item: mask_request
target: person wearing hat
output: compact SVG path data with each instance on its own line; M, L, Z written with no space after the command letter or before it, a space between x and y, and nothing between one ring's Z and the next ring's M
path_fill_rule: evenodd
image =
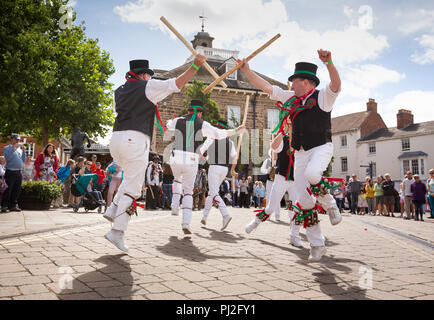
M2 196L1 207L1 212L7 212L7 210L19 212L21 211L18 206L18 199L21 191L22 177L21 171L23 168L27 155L25 146L20 144L20 138L18 134L11 134L10 140L10 144L4 148L3 153L6 161L4 178L8 188L4 192Z
M280 202L285 193L288 192L289 198L289 203L288 205L290 221L290 243L296 247L303 247L299 235L301 219L297 221L294 217L295 213L293 208L293 204L297 199L297 194L294 183L294 151L290 146L290 140L289 135L285 135L280 132L273 140L271 144L272 151L277 155L276 172L269 197L267 200L267 204L265 210L254 210L257 212L256 216L245 228L246 233L250 233L260 225L260 223L267 220L273 212L278 212L277 210L280 206ZM287 129L289 128L289 124L286 119L283 125ZM310 241L310 233L307 231L307 237Z
M123 180L115 197L103 216L114 224L111 229L104 237L125 253L128 249L124 242L124 235L131 215L135 213L136 207L135 200L141 196L141 190L145 177L148 158L153 133L154 119L156 118L161 129L161 121L158 110L157 103L172 93L180 91L193 77L206 60L205 55L197 54L194 59L193 63L186 71L176 78L172 78L164 81L151 78L154 73L149 67L149 60L133 60L129 62L130 70L125 74L126 82L114 91L114 105L116 116L109 147L112 158L123 168Z
M200 152L203 156L207 151L207 162L209 163L208 176L208 187L209 191L206 199L201 222L204 226L205 225L212 206L214 205L219 209L222 216L222 226L221 231L225 230L232 218L228 209L227 208L225 203L219 194L219 189L226 177L228 173L233 161L237 155L236 149L232 140L228 138L217 140L208 137L200 149ZM224 120L218 120L215 126L220 129L228 129L228 123Z
M203 142L203 137L215 139L224 139L238 133L242 133L245 128L244 124L236 129L221 129L212 126L209 122L202 120L202 116L204 112L203 102L199 100L191 100L187 115L172 119L167 122L167 126L168 130L175 131L175 138L172 153L170 159L170 165L172 169L174 177L172 205L172 214L177 215L179 208L179 200L182 192L183 196L182 201L183 214L182 229L185 234L191 234L190 224L192 215L193 201L193 193L194 183L198 168L198 162L200 155L200 147Z
M269 94L272 100L277 100L280 111L280 121L278 126L274 131L282 132L284 120L289 117L292 124L292 140L291 145L295 150L295 168L294 175L296 188L298 195L298 203L302 211L302 216L311 217L310 225L311 246L311 261L319 261L325 252L325 240L322 234L318 223L316 205L317 200L328 212L330 220L333 225L339 223L342 219L335 200L329 192L323 192L314 194L311 190L320 189L317 185L324 186L322 174L326 169L333 155L333 146L331 138L331 112L335 101L340 91L341 81L337 70L333 64L330 51L317 50L319 59L326 65L331 82L320 90L315 90L320 82L316 74L318 66L312 63L304 62L296 63L294 74L287 79L292 82L290 90L285 90L277 86L274 86L251 70L245 58L241 70L253 85Z

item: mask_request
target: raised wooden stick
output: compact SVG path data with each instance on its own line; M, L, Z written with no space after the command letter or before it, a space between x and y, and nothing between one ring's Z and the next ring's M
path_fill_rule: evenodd
M218 84L231 74L240 68L243 64L243 62L241 62L238 64L230 70L225 73L221 76L219 77L206 88L204 89L203 93L205 94L207 93ZM246 58L247 63L250 60L270 45L282 35L278 34L271 39L266 43Z
M160 19L178 38L187 48L195 57L198 53L197 52L185 39L166 19L164 16L161 16ZM215 79L219 78L218 74L209 66L207 62L206 63L205 61L204 66L208 71ZM227 88L227 85L223 82L220 84L225 88Z
M243 135L244 134L241 134L238 141L237 148L237 154L233 161L233 163L231 171L234 171L234 167L236 166L239 156L241 146ZM246 99L244 113L242 125L246 125L247 118L247 114L249 103L250 95L246 95ZM232 190L234 190L235 186L235 178L236 177L232 176Z

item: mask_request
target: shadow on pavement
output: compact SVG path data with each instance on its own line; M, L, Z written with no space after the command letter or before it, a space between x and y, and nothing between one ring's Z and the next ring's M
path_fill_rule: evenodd
M117 255L108 255L102 256L95 260L94 262L106 264L104 266L96 270L79 276L72 281L72 283L66 284L65 288L58 295L59 299L63 300L67 299L80 300L97 299L99 298L95 295L91 297L89 296L95 289L102 298L114 298L118 299L121 297L117 295L112 295L110 291L115 289L113 287L109 288L104 288L104 286L95 285L98 283L102 283L105 281L118 281L122 291L121 298L130 298L134 292L132 289L133 285L133 278L131 274L131 268L129 263L121 258L129 256L125 254L119 254Z
M157 246L156 249L166 255L182 258L191 261L202 262L208 259L252 259L249 257L235 256L213 255L202 253L193 243L190 237L186 237L179 239L175 236L170 236L168 243L162 246Z
M218 241L229 243L235 243L246 238L239 234L238 233L236 237L231 233L227 231L220 231L203 227L201 228L204 230L206 230L210 232L208 237L202 236L204 235L197 234L197 237L200 238Z
M335 299L343 299L342 295L351 294L351 299L366 299L366 290L363 290L356 286L341 278L335 273L327 268L346 273L354 273L353 269L347 266L348 263L356 263L362 265L366 265L362 261L344 258L334 258L334 256L325 255L320 262L310 263L307 261L310 251L311 250L305 247L301 248L291 248L289 243L287 247L283 246L260 239L254 239L265 245L268 245L295 254L300 259L295 262L315 271L317 272L311 274L316 277L316 282L320 283L320 288L323 293ZM342 288L339 283L344 283L347 288ZM326 240L327 245L330 244ZM319 268L315 266L319 264ZM337 279L341 280L338 282Z

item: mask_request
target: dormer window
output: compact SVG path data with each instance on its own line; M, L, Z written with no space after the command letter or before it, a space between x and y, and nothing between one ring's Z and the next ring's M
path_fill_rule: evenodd
M233 62L231 61L226 63L226 71L224 72L227 72L236 66L237 65ZM233 80L237 80L237 71L239 70L236 70L236 71L232 73L232 74L227 77L227 79Z

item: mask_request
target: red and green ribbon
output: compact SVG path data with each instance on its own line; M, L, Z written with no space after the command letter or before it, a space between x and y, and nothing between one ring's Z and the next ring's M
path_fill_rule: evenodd
M282 125L284 120L289 116L291 121L294 121L295 117L301 112L305 110L314 107L309 105L301 105L301 102L315 90L314 88L301 97L297 98L295 95L290 98L283 104L280 100L276 104L280 110L279 117L279 122L275 129L271 132L274 133L277 131L277 133L287 134L283 131L283 127Z

